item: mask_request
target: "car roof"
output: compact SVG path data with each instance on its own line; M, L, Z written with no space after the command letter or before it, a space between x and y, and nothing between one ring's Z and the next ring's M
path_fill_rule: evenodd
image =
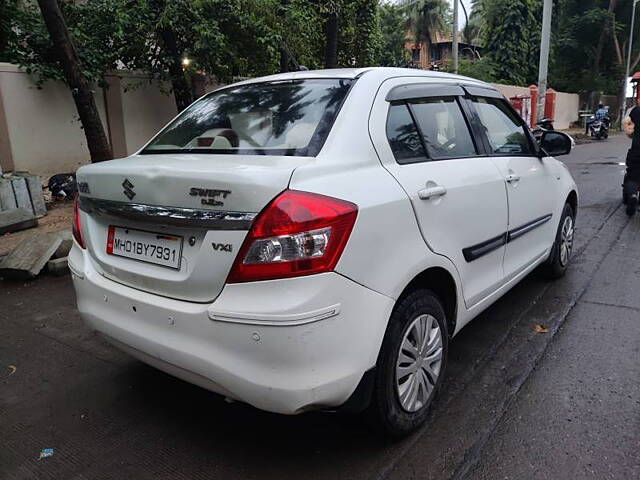
M476 85L491 89L496 90L493 86L484 82L464 76L448 73L425 70L404 68L386 67L367 67L365 68L350 68L296 71L277 74L245 80L234 84L235 85L242 85L255 83L292 80L325 78L330 79L342 78L345 79L353 79L365 76L376 76L380 83L390 78L405 77L420 77L431 78L435 81L440 80L457 80L461 83L471 85Z

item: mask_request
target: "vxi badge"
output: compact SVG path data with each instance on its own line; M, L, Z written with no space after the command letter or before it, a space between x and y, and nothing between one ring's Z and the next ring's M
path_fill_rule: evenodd
M201 204L205 205L216 206L221 206L225 204L221 199L225 199L232 192L228 190L211 189L196 187L191 187L189 194L192 196L202 197L201 200Z

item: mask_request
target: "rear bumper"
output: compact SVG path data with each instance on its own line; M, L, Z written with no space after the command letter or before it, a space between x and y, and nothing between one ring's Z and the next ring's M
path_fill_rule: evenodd
M227 285L212 304L198 304L170 299L147 293L119 284L103 277L94 270L84 251L74 246L69 257L80 313L90 326L103 334L115 345L141 360L180 378L231 398L246 402L258 408L279 413L292 414L315 408L332 408L342 405L355 390L364 373L375 365L393 303L392 299L364 287L336 273L329 273L293 279Z

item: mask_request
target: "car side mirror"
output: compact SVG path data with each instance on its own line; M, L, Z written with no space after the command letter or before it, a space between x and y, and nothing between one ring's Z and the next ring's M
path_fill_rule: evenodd
M549 156L557 156L569 154L574 146L574 140L568 135L558 131L545 131L540 138L539 145L543 153Z

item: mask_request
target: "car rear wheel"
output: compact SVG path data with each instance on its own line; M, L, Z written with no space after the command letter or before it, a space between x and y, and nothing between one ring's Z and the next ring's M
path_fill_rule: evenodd
M570 263L573 251L575 236L575 215L570 204L566 203L564 207L556 235L555 241L548 259L542 268L543 273L550 279L555 279L564 276Z
M446 317L441 302L429 289L416 289L398 302L392 314L379 356L373 397L369 412L376 424L387 434L394 436L406 435L416 429L426 420L430 406L440 387L443 379L448 349L448 335Z

